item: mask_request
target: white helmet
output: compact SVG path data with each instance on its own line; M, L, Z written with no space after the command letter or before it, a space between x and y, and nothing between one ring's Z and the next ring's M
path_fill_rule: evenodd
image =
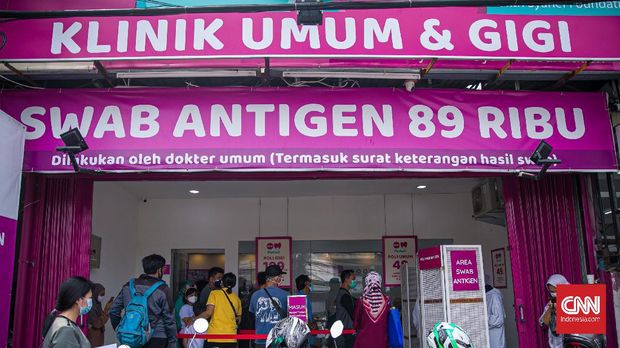
M310 332L310 330L306 323L295 317L287 317L287 318L280 320L269 332L266 343L266 347L280 347L297 348L304 347L307 342Z
M469 337L460 327L454 324L445 322L441 322L436 324L427 337L427 342L430 348L471 348L473 346Z

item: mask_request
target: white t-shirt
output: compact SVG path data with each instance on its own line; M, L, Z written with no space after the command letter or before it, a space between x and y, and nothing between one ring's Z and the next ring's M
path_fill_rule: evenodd
M189 337L187 348L203 348L205 340L203 339L199 339L197 338L193 340ZM183 335L184 334L189 334L193 335L197 333L196 332L193 327L194 326L190 325L182 330Z
M191 305L187 304L186 304L181 307L181 308L179 312L179 316L181 320L181 329L184 329L186 326L184 321L182 320L185 318L192 318L194 315L193 309Z

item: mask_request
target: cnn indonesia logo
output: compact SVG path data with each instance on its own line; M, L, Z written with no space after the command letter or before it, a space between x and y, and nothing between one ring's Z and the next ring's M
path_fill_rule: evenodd
M557 285L556 330L558 334L606 334L606 289L604 284L596 284L594 285Z

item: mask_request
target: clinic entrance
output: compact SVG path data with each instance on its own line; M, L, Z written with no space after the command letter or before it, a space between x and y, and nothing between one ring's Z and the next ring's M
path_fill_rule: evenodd
M387 235L416 235L421 247L443 244L482 245L486 273L492 274L491 250L506 249L508 285L502 289L506 314L506 332L509 346L523 346L523 341L535 345L546 337L536 320L545 301L544 282L550 273L563 273L572 282L579 282L592 266L587 249L589 237L582 211L589 211L577 193L586 189L579 176L552 174L538 182L509 176L498 177L420 178L411 177L329 178L293 180L274 177L270 180L224 180L220 178L192 180L186 176L178 180L94 180L67 176L29 175L26 180L26 201L51 202L57 199L84 202L86 190L49 190L56 185L92 187L92 230L75 226L64 233L96 235L101 238L100 268L90 270L90 277L95 281L103 282L113 295L128 278L141 273L140 258L151 253L162 254L172 265L172 275L163 277L174 286L205 271L205 267L217 264L239 276L238 293L242 298L254 284L256 268L254 240L261 236L287 236L292 237L293 275L308 274L315 278L316 292L311 295L318 322L327 310L325 300L333 280L344 266L362 274L370 270L381 272L381 237ZM475 216L473 191L491 180L499 182L506 211L493 211L493 219L483 215ZM397 304L403 297L400 288L390 288L386 291ZM41 217L32 210L24 215L24 221L35 221ZM22 295L17 294L16 314L29 304L20 301ZM51 225L44 231L49 235L56 233ZM205 259L203 263L190 261L193 257ZM20 276L29 271L20 264ZM35 233L31 228L25 228L24 235ZM493 223L487 221L503 218L505 222ZM21 248L37 248L43 246L29 245Z
M304 273L312 278L313 290L310 296L314 321L318 328L326 328L331 290L340 286L340 273L347 269L354 270L361 283L351 291L355 297L361 296L363 288L361 280L370 270L384 275L384 267L393 267L393 263L384 265L382 238L386 236L416 236L418 249L441 245L482 245L486 271L480 273L482 280L485 273L492 275L491 252L497 249L507 250L508 240L501 204L474 209L474 193L482 187L493 187L493 194L501 195L501 178L489 177L426 178L406 177L387 178L375 175L363 178L348 174L346 178L323 177L316 179L295 180L291 178L230 180L181 180L100 181L94 182L93 233L103 238L102 267L90 275L95 280L106 278L106 274L116 274L118 279L108 286L119 284L139 271L141 254L158 253L174 263L172 269L180 268L193 253L210 251L223 261L225 271L236 273L238 280L236 292L242 301L244 311L248 311L249 297L256 285L257 273L265 268L256 259L256 238L287 237L291 238L291 294L297 294L294 279ZM508 338L517 345L516 326L513 308L512 281L508 265L508 283L499 289L503 293ZM416 289L406 295L399 284L383 288L396 307L403 308L409 320L417 295ZM131 249L130 245L137 245L139 252L134 252L134 267L126 268L106 267L106 261L121 248ZM195 273L179 270L164 278L177 288L187 280L201 280L182 276ZM119 234L133 239L126 247L106 248L106 240L115 240ZM127 218L133 224L118 224L119 216L135 214L136 218ZM418 336L414 325L411 340L417 346ZM116 215L115 230L106 224ZM412 301L411 306L405 306L404 301Z

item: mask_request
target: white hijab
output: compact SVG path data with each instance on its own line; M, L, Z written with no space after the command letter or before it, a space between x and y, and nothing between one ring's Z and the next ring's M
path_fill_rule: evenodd
M546 284L549 285L556 287L559 285L568 284L570 284L566 278L563 275L559 274L555 274L551 276L550 276Z

